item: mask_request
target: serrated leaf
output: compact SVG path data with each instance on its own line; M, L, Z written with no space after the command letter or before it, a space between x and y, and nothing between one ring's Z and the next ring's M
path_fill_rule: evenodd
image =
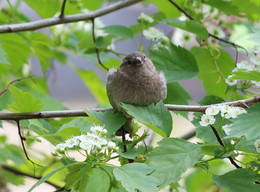
M102 30L111 35L120 36L124 38L128 38L132 39L133 37L133 33L130 28L120 25L112 25L104 27L103 26Z
M235 75L231 78L234 79L245 80L249 80L260 81L260 71L254 70L256 71L240 71L232 72L232 74Z
M93 168L87 179L85 184L80 186L79 190L81 191L79 192L88 192L92 191L99 192L105 192L109 191L111 183L110 179L111 179L109 174L101 167L99 168Z
M221 187L226 189L230 192L241 192L259 192L260 190L260 185L253 183L260 179L260 174L258 174L248 169L244 169L240 168L242 169L237 169L229 172L223 175L219 175L221 176L215 175L213 176L213 180Z
M177 182L180 178L183 173L189 168L193 166L199 160L201 155L200 151L200 147L197 145L181 139L173 138L167 138L162 140L158 144L159 146L154 149L147 157L147 161L149 166L155 169L155 170L151 175L159 179L163 183L159 186L161 188L173 182Z
M153 130L154 131L159 134L163 137L167 137L170 135L172 128L172 118L170 113L167 108L166 108L162 102L160 102L155 105L151 104L147 106L139 106L123 103L122 104L123 108L127 111L127 113L134 117L142 123Z
M109 137L113 134L123 126L126 120L123 114L118 112L116 113L112 110L104 112L98 112L91 110L87 110L86 113L90 116L94 118L99 121L102 125L105 125L105 129L107 129L107 136Z
M41 110L43 105L42 104L40 99L36 99L31 93L27 92L25 92L13 86L14 87L10 87L9 89L11 92L13 99L14 97L14 102L9 105L10 111L15 112L13 113L31 112L37 112Z
M230 54L223 50L219 50L219 55L217 58L213 58L209 50L204 48L194 47L193 47L191 51L195 58L196 58L199 70L199 78L202 82L205 90L209 95L214 95L219 97L226 98L227 97L227 93L226 91L228 86L227 85L223 77L227 77L235 66L235 63L233 59L230 55Z
M100 78L96 73L96 72L89 70L83 70L77 69L76 71L81 78L85 85L89 88L91 92L99 103L101 104L105 104L109 103L108 98L106 93L106 89L104 85L104 84Z
M227 138L237 137L244 136L249 140L260 137L260 126L259 122L260 112L260 103L258 103L254 105L247 109L247 113L239 115L237 118L231 120L233 123L229 126L230 130L230 134L228 134Z
M134 192L137 190L136 189L141 191L144 192L154 192L158 190L157 186L161 183L154 177L149 175L154 169L143 163L130 163L132 164L127 164L121 167L115 168L113 171L115 178L120 181L123 187L129 192Z
M168 83L184 80L186 80L197 76L198 72L197 64L195 59L191 53L187 50L181 47L178 47L172 44L171 43L170 49L171 50L169 50L165 48L160 48L157 50L151 50L150 52L150 56L152 60L158 71L163 71L165 75L166 79Z

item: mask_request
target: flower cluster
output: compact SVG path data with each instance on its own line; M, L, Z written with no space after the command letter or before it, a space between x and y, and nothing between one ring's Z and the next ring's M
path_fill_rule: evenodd
M160 47L167 47L167 44L168 46L170 41L169 39L164 33L157 29L153 27L152 27L148 28L149 29L143 31L143 33L144 37L148 40L151 40L153 42L159 42L153 46L153 49L158 49Z
M201 120L200 122L199 122L201 126L206 126L214 124L216 120L214 116L220 113L221 117L222 117L226 119L235 118L239 115L247 112L246 111L246 110L240 107L235 107L223 104L219 104L217 105L212 105L212 106L207 108L205 112L206 113L202 115Z
M91 133L83 134L79 136L75 136L66 140L65 143L61 143L55 146L52 150L52 154L55 156L59 154L65 154L66 150L73 148L78 149L85 150L87 155L91 155L93 153L102 153L109 156L114 152L116 152L118 149L115 142L107 140L106 136L107 130L103 128L105 127L99 126L95 126L91 127Z
M238 63L237 64L236 68L233 69L232 72L239 71L247 71L260 70L260 58L258 55L260 52L260 46L255 46L251 49L249 49L250 57L250 61L248 61L244 60ZM233 75L229 75L225 81L229 86L233 86L237 84L238 82L239 81L233 78L234 77ZM260 87L260 82L258 81L251 81L252 84L258 87Z

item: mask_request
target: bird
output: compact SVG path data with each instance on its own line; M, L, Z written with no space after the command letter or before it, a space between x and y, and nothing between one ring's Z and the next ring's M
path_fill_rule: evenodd
M126 133L131 133L132 118L122 107L121 103L124 103L141 106L145 106L152 103L156 104L160 101L165 99L167 94L166 80L163 72L158 72L155 67L151 60L142 52L138 51L134 51L134 52L126 56L123 60L119 68L113 68L108 71L106 87L107 93L110 103L115 110L123 113L126 118L126 122L123 128Z

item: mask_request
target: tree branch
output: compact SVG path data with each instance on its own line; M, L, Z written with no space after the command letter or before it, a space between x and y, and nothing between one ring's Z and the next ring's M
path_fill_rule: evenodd
M17 79L16 79L12 81L0 92L0 96L6 92L10 86L14 83L25 79L30 78L33 80L32 76L33 78L32 74L31 76L21 78Z
M219 135L217 130L214 126L210 125L210 126L216 137L218 141L221 146L225 147L225 146L220 136ZM233 165L237 168L241 168L234 160L230 155L228 158L232 165Z
M60 111L47 111L28 113L11 113L7 112L3 113L0 113L0 120L14 120L33 119L37 119L54 118L71 117L88 116L85 112L85 110L64 110ZM196 112L200 112L204 113L207 108L212 105L197 106L195 105L178 105L166 104L165 106L171 111L181 111ZM245 106L248 106L254 103L260 102L260 96L256 96L251 98L247 99L221 103L222 104L223 104L242 107L243 108L248 108ZM93 108L95 109L90 109L88 110L93 110L99 112L103 112L108 111L113 109L111 108Z
M28 161L29 161L34 165L41 166L39 165L30 159L29 155L28 154L25 146L24 141L26 141L26 138L22 136L20 123L19 120L16 120L17 125L18 129L18 135L19 135L23 150L26 157Z
M109 70L102 62L100 57L99 50L95 44L95 49L98 62L107 72ZM92 36L94 44L96 43L95 27L95 19L93 19L95 18L91 19L92 25Z
M61 18L60 17L56 17L45 19L30 22L26 23L13 24L1 25L0 28L0 33L8 33L24 31L29 31L43 28L53 26L58 24L69 23L73 22L89 20L98 17L102 16L115 11L142 1L143 0L129 0L127 1L120 1L116 3L106 6L103 8L96 10L92 12L80 14L68 15Z
M64 18L64 13L66 5L66 1L68 0L63 0L63 1L60 14L59 16L61 19Z
M5 170L15 174L17 175L29 177L29 178L38 179L38 180L42 178L43 177L37 176L36 176L26 173L20 171L11 167L6 165L2 165L1 168ZM62 187L60 186L59 186L49 181L45 181L45 183L46 183L56 188L56 189L60 189Z

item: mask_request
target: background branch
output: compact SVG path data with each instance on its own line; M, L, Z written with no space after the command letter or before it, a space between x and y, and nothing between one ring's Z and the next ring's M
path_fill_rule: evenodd
M55 118L69 117L88 116L85 112L85 110L63 110L61 111L47 111L28 113L11 113L7 112L3 113L0 113L0 120L13 120L34 119ZM199 112L205 112L205 111L208 107L213 105L195 106L197 105L178 105L166 104L165 106L171 111L178 111ZM245 106L248 106L254 103L260 102L260 96L258 96L251 98L247 99L228 102L220 103L234 106L244 107L242 108L248 108ZM113 109L111 108L95 108L93 109L87 109L89 110L93 110L99 112L103 112L108 111Z
M18 170L6 165L2 165L1 168L5 170L15 174L17 175L24 176L35 179L39 179L38 180L42 178L39 176L32 175L27 173L22 172ZM61 186L59 186L49 181L46 181L44 182L56 188L57 189L61 188Z
M143 0L129 0L127 1L120 1L116 3L106 6L103 8L96 10L92 12L86 13L81 14L67 15L63 17L56 17L45 19L30 22L26 23L15 24L1 25L0 28L0 33L8 33L24 31L29 31L43 28L53 26L58 24L69 23L73 22L89 20L98 17L102 16L115 11L134 4Z

